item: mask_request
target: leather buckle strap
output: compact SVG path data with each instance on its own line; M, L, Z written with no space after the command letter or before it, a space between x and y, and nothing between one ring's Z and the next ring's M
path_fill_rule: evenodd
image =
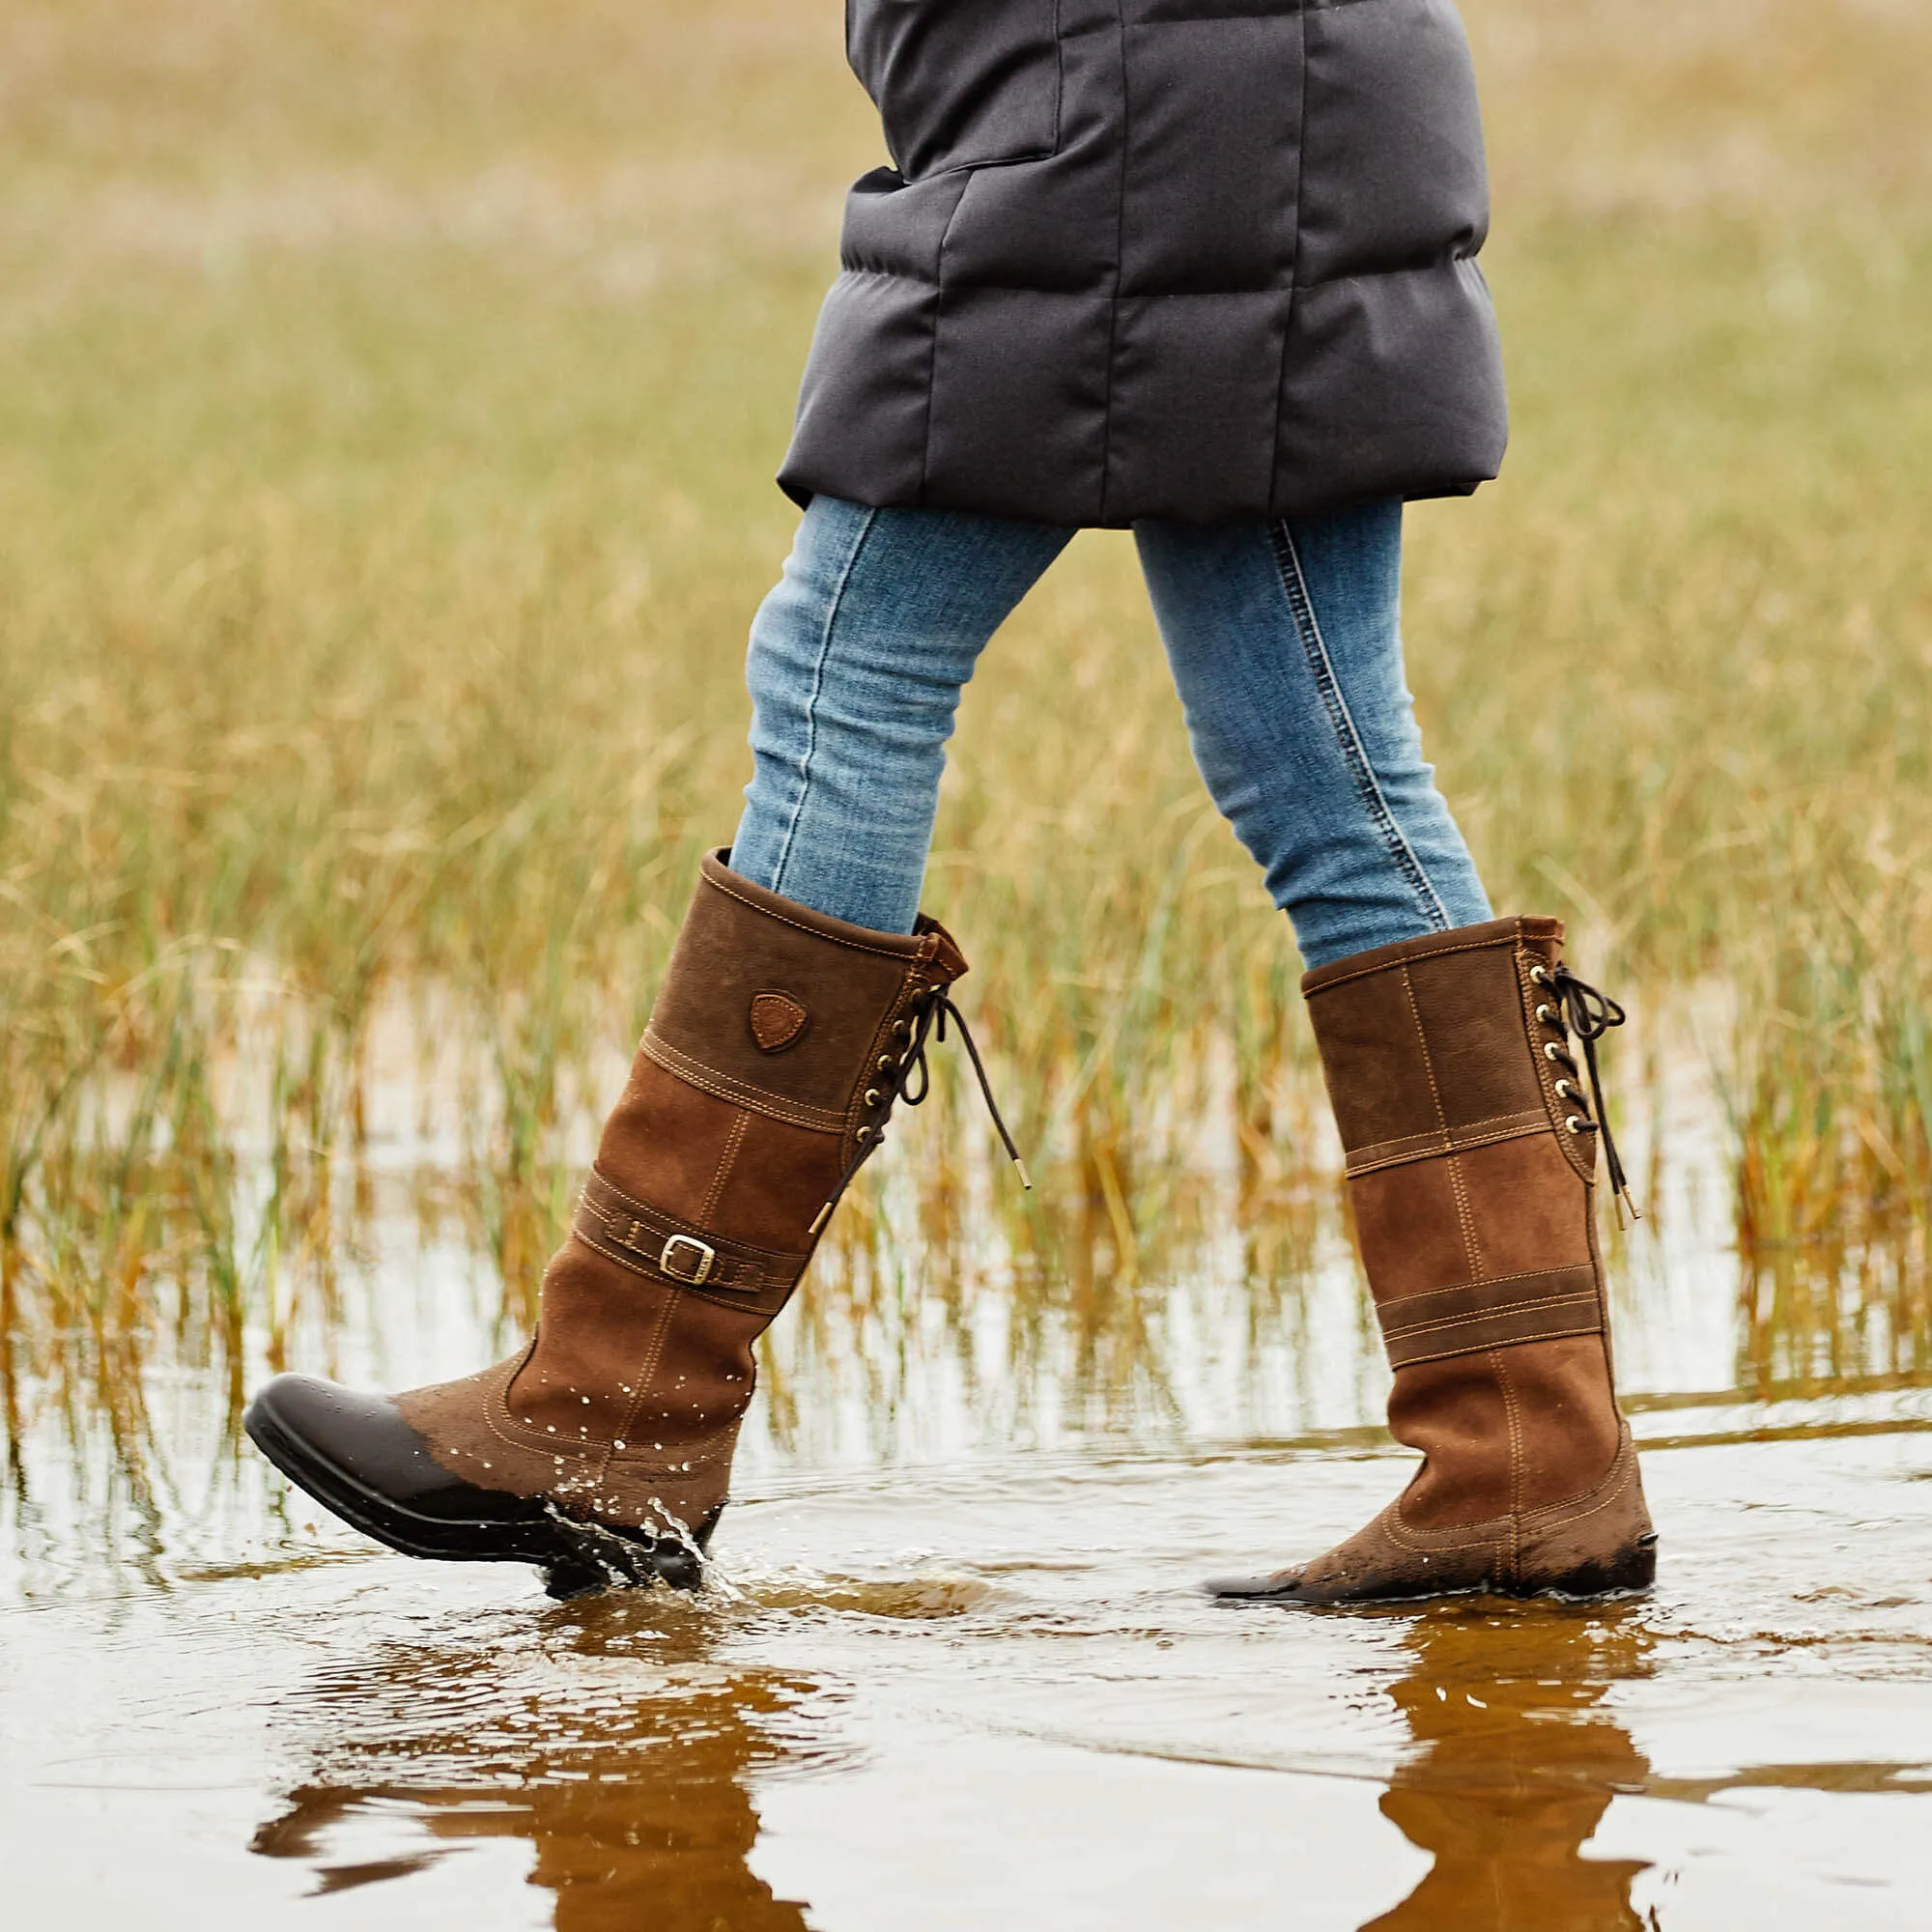
M1397 1297L1379 1304L1377 1313L1393 1368L1519 1344L1600 1332L1605 1324L1594 1268L1587 1265L1504 1277Z
M788 1290L803 1272L810 1257L760 1250L712 1235L703 1235L616 1189L593 1170L586 1179L574 1219L575 1232L590 1245L632 1270L686 1287L728 1291L736 1294L756 1295L775 1290Z

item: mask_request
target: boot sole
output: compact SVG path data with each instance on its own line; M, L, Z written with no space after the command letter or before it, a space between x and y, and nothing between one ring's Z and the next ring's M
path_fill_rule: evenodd
M548 1515L520 1522L485 1518L445 1518L426 1516L372 1490L314 1451L257 1400L243 1412L243 1428L256 1447L290 1481L351 1526L399 1553L425 1560L471 1562L522 1562L542 1570L548 1594L562 1601L613 1587L639 1587L657 1581L687 1592L702 1586L705 1553L721 1511L713 1511L689 1541L567 1517L551 1505Z
M1656 1581L1659 1536L1651 1531L1614 1563L1590 1566L1561 1579L1533 1588L1505 1586L1487 1580L1452 1589L1321 1598L1304 1597L1290 1589L1271 1594L1214 1589L1211 1585L1202 1586L1211 1601L1228 1605L1251 1605L1279 1607L1340 1608L1409 1605L1457 1598L1485 1596L1518 1602L1555 1601L1570 1603L1587 1603L1632 1599L1648 1594Z

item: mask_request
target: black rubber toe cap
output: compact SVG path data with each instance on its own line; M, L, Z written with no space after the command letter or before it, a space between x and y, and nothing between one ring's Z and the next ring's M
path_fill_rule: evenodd
M355 1528L409 1555L451 1560L529 1562L543 1568L553 1596L569 1597L613 1586L662 1581L684 1590L703 1581L702 1551L717 1519L715 1510L694 1539L569 1518L552 1502L479 1487L444 1469L392 1400L300 1375L282 1375L260 1390L243 1414L244 1429L263 1454L298 1486Z
M243 1417L246 1431L268 1457L317 1498L348 1515L344 1502L386 1505L414 1519L447 1522L530 1521L546 1515L542 1502L480 1488L444 1469L389 1397L350 1390L317 1378L286 1373L270 1381L254 1398Z

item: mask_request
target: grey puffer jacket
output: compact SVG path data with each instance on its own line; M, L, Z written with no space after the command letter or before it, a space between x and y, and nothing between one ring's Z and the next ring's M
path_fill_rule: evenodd
M1450 0L848 0L848 53L881 112L894 163L860 180L849 196L839 274L820 317L781 483L801 501L821 491L868 505L925 505L1084 526L1304 514L1364 498L1463 494L1496 472L1506 438L1505 403L1492 309L1475 256L1486 235L1489 194L1467 43Z

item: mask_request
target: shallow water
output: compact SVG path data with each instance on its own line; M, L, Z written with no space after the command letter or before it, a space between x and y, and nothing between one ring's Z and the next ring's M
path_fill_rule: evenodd
M0 1512L0 1794L11 1904L25 1923L302 1924L716 1928L1298 1926L1342 1928L1922 1926L1932 1862L1932 1387L1877 1342L1828 1376L1765 1387L1726 1231L1714 1139L1692 1106L1642 1236L1619 1248L1626 1375L1664 1554L1649 1600L1589 1606L1457 1602L1422 1609L1329 1613L1216 1607L1191 1591L1204 1573L1316 1549L1376 1510L1406 1469L1374 1426L1383 1383L1338 1228L1316 1221L1299 1273L1260 1287L1240 1243L1147 1276L1107 1314L980 1255L964 1277L915 1242L888 1279L852 1248L833 1252L810 1317L786 1329L706 1596L623 1592L558 1606L520 1569L432 1567L376 1551L284 1490L232 1435L232 1379L179 1349L139 1365L140 1402L10 1377L10 1490ZM291 1359L394 1383L471 1366L497 1351L502 1309L466 1245L411 1211L407 1139L367 1187L370 1211L337 1298L293 1324Z

